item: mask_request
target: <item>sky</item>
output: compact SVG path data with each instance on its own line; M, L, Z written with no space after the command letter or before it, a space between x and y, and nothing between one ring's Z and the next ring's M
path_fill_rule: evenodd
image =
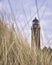
M1 15L5 15L5 18L8 21L8 20L11 20L11 18L14 13L15 19L16 20L17 24L20 29L23 35L24 34L26 37L28 41L28 42L32 42L30 41L31 40L31 26L32 26L32 20L36 17L38 18L37 14L36 3L35 3L35 0L0 0L0 17ZM38 11L39 12L40 26L41 27L41 40L42 42L41 42L41 45L43 48L44 46L51 47L52 48L52 44L51 43L52 43L52 0L37 0L37 3L38 3L38 9L39 11ZM12 8L13 13L11 12L11 8ZM50 39L50 42L49 42ZM11 2L9 3L9 2ZM10 8L10 7L12 7ZM27 24L27 23L29 23ZM48 42L49 42L49 43Z

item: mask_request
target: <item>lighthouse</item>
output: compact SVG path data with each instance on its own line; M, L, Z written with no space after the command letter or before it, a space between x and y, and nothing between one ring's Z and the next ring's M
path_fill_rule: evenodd
M36 47L36 49L40 49L40 27L39 20L35 17L36 18L32 21L31 34L31 46L32 48Z

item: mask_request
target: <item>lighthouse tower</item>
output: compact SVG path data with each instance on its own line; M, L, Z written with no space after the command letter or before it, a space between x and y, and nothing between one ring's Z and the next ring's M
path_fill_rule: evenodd
M32 48L36 47L36 49L40 49L40 27L38 19L35 17L36 18L32 21L31 34L31 46Z

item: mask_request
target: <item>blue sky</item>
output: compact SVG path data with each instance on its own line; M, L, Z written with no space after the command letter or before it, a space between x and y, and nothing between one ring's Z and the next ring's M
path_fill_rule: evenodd
M36 10L37 12L36 7L35 0L10 0L10 1L12 8L16 21L18 25L18 26L24 35L26 35L26 36L30 43L31 32L31 29L32 21L36 16L37 18L37 15ZM47 43L50 38L52 38L52 0L37 0L38 4L39 12L40 23L41 29L41 40L44 40L43 41L41 45L44 46L45 46L50 47L48 46L52 47L51 40L49 44ZM12 17L10 6L8 2L8 0L0 0L0 13L1 11L0 15L1 13L6 16L5 17L8 21L8 19L11 20L11 15ZM25 31L22 31L22 27L24 30ZM28 21L28 25L27 23ZM25 26L25 27L24 28L24 26ZM44 39L42 39L42 38L43 38Z

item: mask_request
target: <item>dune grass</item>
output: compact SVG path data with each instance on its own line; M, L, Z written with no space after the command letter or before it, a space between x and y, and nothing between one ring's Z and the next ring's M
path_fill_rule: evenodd
M52 51L48 50L38 50L34 51L35 49L32 50L32 49L29 45L27 41L23 38L23 35L21 38L21 35L18 30L16 34L16 32L13 28L13 27L10 29L8 28L4 21L0 20L0 65L52 65Z

